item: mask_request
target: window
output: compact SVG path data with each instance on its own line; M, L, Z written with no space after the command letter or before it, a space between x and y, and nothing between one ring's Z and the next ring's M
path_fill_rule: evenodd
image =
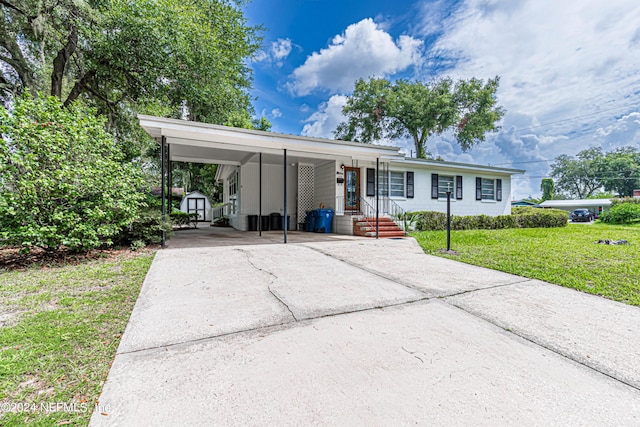
M453 195L455 191L454 182L454 176L446 176L438 175L438 198L446 198L446 191L450 191Z
M380 179L378 180L379 190L379 195L382 196L388 196L388 189L389 185L388 178L384 172L381 172Z
M406 172L406 183L405 180L405 172L391 171L387 172L381 171L379 183L379 196L402 197L406 197L410 198L414 197L414 177L413 172ZM366 181L366 196L375 196L375 169L369 168L367 170ZM407 190L405 193L405 185Z
M462 199L462 187L463 181L462 176L450 176L435 174L431 174L431 199L447 198L446 192L451 191L451 196L458 200Z
M228 179L228 191L230 207L230 214L236 214L237 206L238 181L238 172L236 172Z
M405 197L405 191L404 187L405 183L404 172L395 172L391 171L389 175L390 187L390 197Z
M476 200L491 200L502 201L502 179L489 179L477 177L476 180Z
M487 179L483 178L481 182L481 194L482 192L481 199L484 200L495 200L495 193L494 180L492 179Z

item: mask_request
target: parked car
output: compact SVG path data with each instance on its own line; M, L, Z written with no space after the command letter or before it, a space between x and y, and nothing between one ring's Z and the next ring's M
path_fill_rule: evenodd
M596 217L595 214L587 209L577 209L572 212L571 216L571 220L574 222L589 222L593 221Z

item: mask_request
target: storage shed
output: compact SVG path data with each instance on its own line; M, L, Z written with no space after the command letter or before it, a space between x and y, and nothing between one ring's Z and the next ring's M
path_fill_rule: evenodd
M198 213L198 221L211 221L211 205L207 196L197 191L193 191L185 195L180 204L180 211L188 213Z

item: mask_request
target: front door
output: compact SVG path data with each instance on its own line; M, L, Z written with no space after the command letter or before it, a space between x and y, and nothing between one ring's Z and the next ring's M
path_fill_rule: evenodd
M344 209L351 212L360 210L360 174L358 168L346 167L344 168L345 174L344 196L345 204Z

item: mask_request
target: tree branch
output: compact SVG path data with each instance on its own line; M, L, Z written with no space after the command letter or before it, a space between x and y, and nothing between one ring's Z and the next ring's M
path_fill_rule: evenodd
M66 107L76 100L85 89L88 89L89 84L94 78L96 73L95 70L91 70L84 75L81 79L76 82L70 93L64 103L65 108Z
M51 78L51 95L61 99L63 78L66 65L70 57L75 51L77 47L78 38L78 34L76 26L72 26L67 42L63 48L58 53L53 62L53 70Z

